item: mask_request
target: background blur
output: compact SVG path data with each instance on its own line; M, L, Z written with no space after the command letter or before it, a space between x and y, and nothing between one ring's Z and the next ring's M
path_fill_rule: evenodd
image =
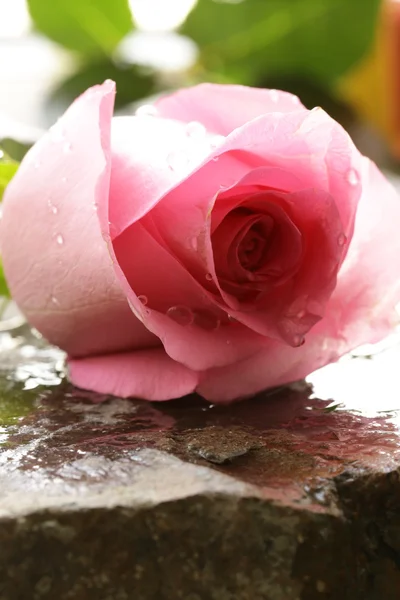
M0 145L18 159L24 151L24 147L13 143L11 139L29 142L56 120L73 98L89 86L111 78L117 82L117 111L130 114L147 98L163 92L202 81L231 82L263 87L281 88L297 93L307 107L321 106L346 127L362 151L382 164L396 167L400 159L400 0L49 0L48 0L0 0Z

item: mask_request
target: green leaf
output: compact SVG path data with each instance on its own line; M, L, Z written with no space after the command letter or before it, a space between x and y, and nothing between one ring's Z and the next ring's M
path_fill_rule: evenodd
M15 174L18 168L18 163L9 158L0 147L0 200L1 202L6 187L12 178Z
M0 146L3 150L9 157L15 161L20 162L28 151L32 146L35 142L33 140L30 142L22 142L15 139L7 137L8 138L0 138Z
M10 292L8 288L3 269L2 264L0 259L0 296L8 298L11 298Z
M154 92L155 83L153 74L142 71L134 66L129 66L125 67L117 65L109 60L105 60L82 65L79 70L69 78L64 81L55 91L50 99L51 103L57 105L57 113L61 113L74 99L89 87L101 83L107 79L115 80L117 89L116 100L116 109L120 108L126 105L149 95Z
M0 147L0 202L2 198L6 187L12 178L15 174L18 168L18 163L10 159L4 152ZM10 295L2 267L1 260L0 262L0 296L10 297Z
M132 17L127 0L27 0L31 16L37 29L51 39L69 49L88 55L110 54L116 47L122 38L133 28Z
M208 71L218 71L223 77L249 84L256 85L270 75L289 75L304 76L326 83L334 81L362 57L372 42L379 8L380 0L244 0L236 4L212 0L200 0L181 28L181 32L193 38L200 45L202 66Z

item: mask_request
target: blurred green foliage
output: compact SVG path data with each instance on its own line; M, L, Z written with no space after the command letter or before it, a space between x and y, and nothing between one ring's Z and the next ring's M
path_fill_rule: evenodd
M131 14L127 0L28 0L29 9L36 28L51 39L69 49L89 56L108 55L113 51L121 40L133 27Z
M15 174L18 168L18 163L10 158L0 147L0 201L2 200L3 194L6 187L12 178Z
M240 83L254 86L281 87L290 91L303 91L311 104L322 104L330 94L335 81L361 59L371 45L381 0L199 0L178 31L195 41L199 49L198 62L185 73L173 76L133 64L123 64L115 58L120 40L135 29L127 0L27 0L36 29L71 51L79 58L76 71L56 92L54 98L62 109L76 96L89 86L111 77L117 82L117 102L120 107L152 94L177 85L185 85L203 80Z
M63 110L81 93L89 87L102 82L109 78L116 82L117 92L115 104L116 108L121 108L134 101L140 98L144 98L149 95L154 91L154 76L135 65L129 65L117 64L110 59L105 59L98 61L83 63L73 75L65 80L54 92L51 100L56 102L59 107Z
M201 49L200 61L206 72L220 73L224 78L251 85L261 85L269 75L288 75L303 76L328 84L341 75L363 56L373 38L380 0L244 0L238 3L217 2L213 0L200 0L181 29L182 33L194 39Z
M11 180L15 174L18 168L18 163L10 158L0 147L0 201L1 201L6 187ZM10 295L3 271L2 266L0 261L0 296L10 297Z

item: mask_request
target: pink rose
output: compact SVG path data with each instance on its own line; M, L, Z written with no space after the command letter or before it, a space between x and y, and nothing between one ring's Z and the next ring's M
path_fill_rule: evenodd
M395 192L373 163L359 153L346 132L321 109L306 110L295 96L280 91L205 84L177 92L133 117L112 118L115 84L108 82L87 90L28 153L4 198L1 240L4 268L13 296L33 327L68 353L70 378L77 386L104 393L164 400L196 391L212 402L225 402L298 379L362 343L377 341L389 332L395 320L394 306L400 299L400 202Z

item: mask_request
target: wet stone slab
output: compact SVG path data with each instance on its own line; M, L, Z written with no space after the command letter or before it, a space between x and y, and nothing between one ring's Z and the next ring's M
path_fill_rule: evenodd
M397 338L373 355L349 358L312 376L312 384L296 384L226 408L209 405L195 396L164 404L104 397L74 389L65 379L62 353L48 346L39 338L23 328L12 333L0 333L0 600L177 600L394 600L400 598L400 454L397 370L400 363L400 345Z

